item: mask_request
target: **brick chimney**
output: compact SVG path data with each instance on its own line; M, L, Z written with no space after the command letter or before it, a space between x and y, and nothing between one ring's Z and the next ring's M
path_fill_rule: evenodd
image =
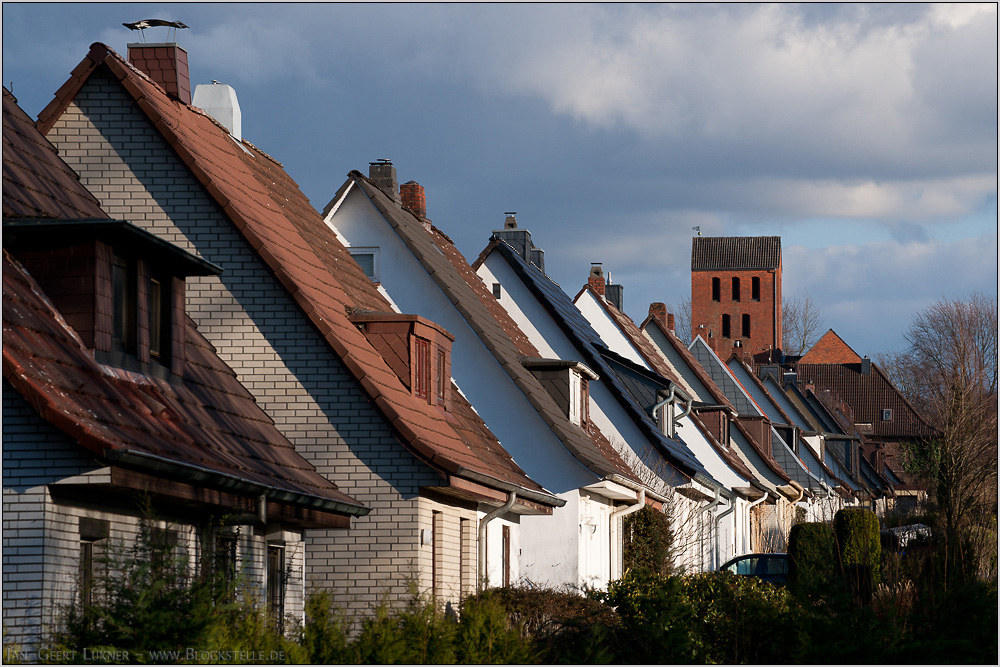
M672 329L672 326L668 326L668 319L673 317L668 315L665 304L661 302L652 302L649 307L648 315L662 326L668 329Z
M391 160L385 159L379 159L378 161L370 163L369 175L369 179L378 187L398 204L400 203L400 198L396 170Z
M191 89L187 51L175 43L132 43L127 45L127 58L130 63L148 76L171 96L186 104L191 104Z
M416 216L422 220L426 218L426 202L425 191L422 185L412 180L400 186L400 197L402 205L412 211Z
M588 280L588 284L595 292L603 297L605 294L605 280L601 263L592 263L590 274Z

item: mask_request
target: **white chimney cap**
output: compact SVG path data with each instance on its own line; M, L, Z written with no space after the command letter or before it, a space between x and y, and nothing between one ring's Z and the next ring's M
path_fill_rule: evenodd
M242 140L242 129L241 112L236 93L231 86L219 83L213 80L212 84L200 84L196 86L192 100L192 105L200 108L226 128L236 140Z

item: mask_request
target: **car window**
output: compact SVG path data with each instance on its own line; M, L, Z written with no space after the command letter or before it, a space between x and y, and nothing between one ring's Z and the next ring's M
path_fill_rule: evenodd
M778 574L788 574L788 560L785 558L772 557L763 559L764 570L763 574L769 575Z
M736 565L736 573L740 575L752 575L756 574L759 558L748 558L737 562Z

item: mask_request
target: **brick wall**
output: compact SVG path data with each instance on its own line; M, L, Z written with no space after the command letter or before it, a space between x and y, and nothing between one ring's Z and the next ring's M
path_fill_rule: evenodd
M692 271L692 290L691 294L692 324L691 331L692 339L700 334L723 359L727 359L736 341L740 341L745 352L755 355L782 347L781 329L781 269L773 270ZM742 334L742 315L750 315L750 336L745 338ZM760 279L759 300L752 299L752 278ZM728 338L723 336L723 316L727 313L730 317L730 334ZM733 278L740 279L739 301L733 299ZM719 301L713 300L713 278L719 278Z
M306 538L307 587L330 589L339 605L363 611L387 594L390 600L405 598L407 578L416 575L419 541L417 496L421 486L440 484L441 479L400 445L383 418L282 287L145 118L132 105L116 80L96 72L48 136L110 215L126 219L224 268L222 276L190 279L187 284L187 309L201 331L298 451L344 491L373 509L368 516L353 520L350 531L309 531Z

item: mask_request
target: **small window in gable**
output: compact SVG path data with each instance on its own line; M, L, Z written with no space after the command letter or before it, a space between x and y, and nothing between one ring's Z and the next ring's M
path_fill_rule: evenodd
M492 290L494 298L498 300L501 298L501 287L500 283L492 283Z
M882 421L891 421L892 419L892 410L890 409L883 409L882 412Z
M361 268L367 277L373 282L380 283L379 270L379 248L350 248L349 251L352 257Z

